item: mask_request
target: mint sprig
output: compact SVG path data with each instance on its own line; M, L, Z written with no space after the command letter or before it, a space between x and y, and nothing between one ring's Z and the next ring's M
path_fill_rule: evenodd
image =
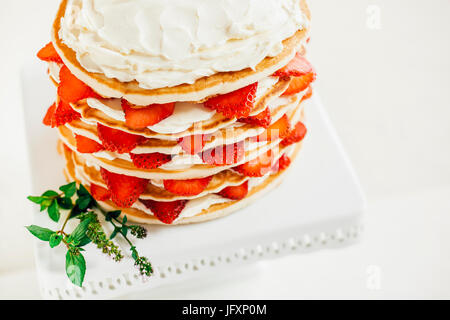
M76 285L82 287L86 271L86 260L82 253L85 246L91 243L95 244L97 248L117 262L122 261L124 257L120 248L113 240L119 235L130 245L131 255L135 262L135 266L139 269L141 275L150 277L153 273L153 268L148 258L139 255L138 251L129 238L129 234L138 239L147 238L147 230L141 226L128 224L128 220L125 215L120 221L121 211L108 212L103 210L83 185L72 182L59 188L60 193L49 189L40 196L31 196L27 198L32 202L39 205L42 212L47 210L48 215L52 221L59 222L62 212L67 211L66 218L60 230L56 231L34 225L27 227L30 233L42 241L48 242L52 249L64 244L67 250L66 257L66 273L71 282ZM98 214L104 215L105 221L115 227L111 235L107 236L99 219ZM79 222L75 228L70 234L65 231L68 221L76 218Z

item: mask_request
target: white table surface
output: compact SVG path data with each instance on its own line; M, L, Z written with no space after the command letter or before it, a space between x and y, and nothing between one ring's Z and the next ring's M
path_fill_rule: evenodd
M361 180L369 201L365 234L361 244L345 249L293 256L237 270L229 278L203 277L178 286L161 288L149 293L130 298L172 299L190 298L450 298L450 87L450 19L450 2L446 0L423 1L419 0L395 0L346 1L316 0L311 2L314 20L310 54L319 74L318 86L324 103ZM31 206L24 200L30 191L30 186L21 101L20 68L49 38L49 29L58 0L3 0L0 12L1 57L0 62L0 104L5 111L0 120L1 151L0 210L2 229L0 236L0 298L40 298L33 268L34 262L32 240L23 227L31 222ZM374 16L379 9L380 25ZM36 106L44 111L47 106Z

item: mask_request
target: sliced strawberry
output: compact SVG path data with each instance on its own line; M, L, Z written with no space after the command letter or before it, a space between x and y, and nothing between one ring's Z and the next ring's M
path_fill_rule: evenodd
M152 200L140 200L144 205L151 210L154 215L162 222L166 224L171 224L178 218L180 214L186 206L187 200L181 200L170 202L159 202Z
M98 123L97 127L98 135L105 149L112 152L125 153L131 152L134 148L143 143L147 140L146 138L138 135L134 135L123 131L104 126Z
M61 100L60 100L57 105L53 113L50 118L50 113L53 108L53 105L47 113L45 120L46 122L50 119L50 123L52 128L57 127L81 118L81 115L77 112L68 104Z
M98 152L105 149L104 148L101 144L100 144L93 140L80 135L75 135L77 148L77 151L81 153L93 153Z
M132 206L138 199L140 195L144 192L150 180L135 177L118 174L113 173L101 168L101 174L108 187L108 189L111 193L111 200L118 206L122 208L128 208Z
M142 154L136 154L130 153L130 156L132 160L134 165L138 168L143 169L154 169L159 167L171 161L172 160L172 156L167 154L158 153Z
M299 53L297 53L293 60L292 60L283 68L275 72L273 76L282 77L292 77L290 76L298 77L304 75L313 71L313 68L311 64Z
M184 196L195 196L203 192L209 184L212 179L212 176L204 178L199 179L181 180L164 180L164 185L165 189L174 194Z
M245 154L244 146L244 142L235 143L235 144L219 146L218 147L203 151L201 155L200 155L204 163L211 165L219 166L236 164L242 160Z
M37 57L42 60L48 62L54 62L62 64L63 62L62 60L55 49L52 43L50 42L43 48L38 52Z
M203 135L199 134L201 135L194 135L181 138L178 141L178 143L185 152L193 155L198 153L202 151L209 137L208 135Z
M233 169L243 175L250 177L261 177L265 175L271 171L274 156L271 150L261 155L255 159L242 165L238 166Z
M111 192L109 190L97 185L93 184L91 184L90 188L91 194L94 199L98 201L103 201L110 200L111 196Z
M281 142L281 145L286 147L287 146L297 143L303 140L307 133L307 130L305 126L302 122L298 122L295 126L293 130L289 132L288 136Z
M277 172L282 171L286 169L290 166L291 162L291 160L286 154L282 154L284 155L277 161L276 162L272 168L272 171Z
M232 92L227 94L217 96L210 99L205 102L204 105L209 108L221 113L228 118L235 118L239 119L248 117L254 105L258 83L255 83L248 86Z
M133 129L143 129L149 126L155 125L173 114L175 106L175 103L161 104L155 104L144 107L138 108L132 107L126 100L122 99L122 107L125 113L126 122L127 126Z
M250 124L257 125L262 127L267 128L269 127L272 121L272 118L271 113L269 108L267 108L262 112L260 113L255 116L239 119L239 122L242 122Z
M313 72L311 72L307 74L299 77L293 77L288 88L282 95L282 96L286 96L295 94L300 92L308 88L312 82L316 80L316 74Z
M239 186L231 186L224 189L220 192L219 193L220 196L233 200L241 200L247 196L248 194L248 181L246 181L246 182Z
M306 100L311 98L313 93L313 91L312 86L309 86L307 91L303 97L302 98L301 102L305 101Z
M257 137L253 138L251 139L259 142L264 141L273 141L279 139L284 139L288 134L291 128L290 122L287 116L288 115L284 115L280 119L271 125L270 126L267 130Z
M61 99L67 103L75 103L83 99L91 97L99 97L92 89L77 78L76 78L66 66L63 66L60 71L59 78L60 76L60 82L58 86L58 94Z
M47 111L45 116L43 120L43 124L47 126L52 127L52 122L53 116L56 110L56 103L52 104Z

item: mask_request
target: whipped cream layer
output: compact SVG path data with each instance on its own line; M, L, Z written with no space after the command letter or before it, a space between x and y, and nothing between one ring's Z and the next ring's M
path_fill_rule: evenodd
M75 51L79 62L86 70L125 82L136 80L141 88L150 89L175 86L183 83L192 84L198 79L220 72L236 71L248 68L253 68L265 58L278 55L283 49L282 41L290 37L300 30L307 26L308 21L301 9L299 0L105 0L69 0L65 14L61 22L60 37L65 44Z

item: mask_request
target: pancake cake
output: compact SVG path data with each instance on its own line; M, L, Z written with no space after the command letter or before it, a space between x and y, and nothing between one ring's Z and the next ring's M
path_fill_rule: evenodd
M262 0L258 1L206 0L62 0L52 28L52 41L39 51L38 57L48 64L48 74L57 91L55 103L49 107L43 121L45 125L56 129L59 137L58 148L66 163L64 173L67 180L83 184L105 210L119 210L131 221L139 223L172 225L202 222L222 217L248 205L280 184L299 152L306 135L304 101L312 96L312 83L316 77L315 70L305 57L310 23L310 13L305 0Z

